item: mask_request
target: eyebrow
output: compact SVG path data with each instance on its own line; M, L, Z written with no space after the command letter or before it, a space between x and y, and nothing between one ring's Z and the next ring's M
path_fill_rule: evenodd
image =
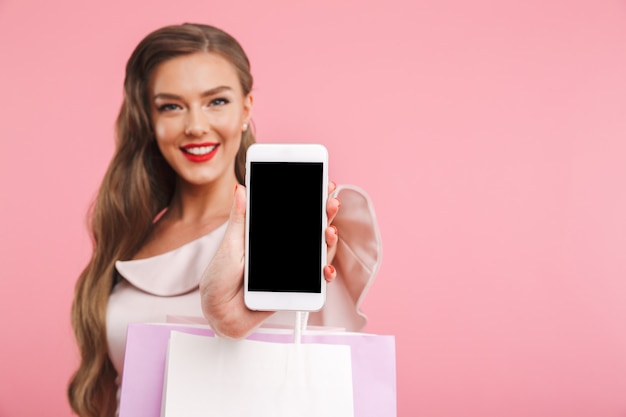
M206 97L221 93L227 91L233 91L232 87L226 86L219 86L212 89L205 91L201 93L201 97ZM179 100L183 98L175 94L167 93L158 93L154 95L153 100L162 99L175 99Z

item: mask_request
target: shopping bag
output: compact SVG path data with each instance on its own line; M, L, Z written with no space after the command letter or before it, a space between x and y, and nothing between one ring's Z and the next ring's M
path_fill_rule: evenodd
M162 399L167 350L170 334L174 330L190 334L214 336L213 332L206 326L190 324L156 324L136 323L128 326L125 359L120 394L119 417L159 417L161 413ZM396 400L396 378L395 337L387 335L375 335L360 333L348 333L339 331L325 332L307 332L302 334L302 344L315 343L350 346L353 388L354 410L354 417L392 417L397 415ZM293 333L285 330L260 329L249 336L249 340L283 343L293 343Z
M209 416L232 417L240 416L271 417L353 417L353 403L350 347L342 345L280 343L247 340L238 341L171 331L166 363L162 412L162 417L202 417Z

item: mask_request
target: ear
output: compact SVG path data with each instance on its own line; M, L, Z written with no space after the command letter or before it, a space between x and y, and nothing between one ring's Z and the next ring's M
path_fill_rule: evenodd
M245 123L249 123L251 118L253 103L253 97L252 93L249 93L244 99L243 104L243 108L244 112L243 114Z

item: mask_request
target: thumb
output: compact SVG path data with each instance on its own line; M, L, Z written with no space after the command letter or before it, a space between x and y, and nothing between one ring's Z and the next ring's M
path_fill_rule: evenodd
M245 233L246 200L246 189L243 185L238 184L235 189L235 193L229 221L231 225L236 225L237 228L241 228L241 233Z
M223 242L226 247L225 249L231 254L237 253L243 256L243 252L245 235L246 200L246 188L243 186L238 184L236 188L227 228Z

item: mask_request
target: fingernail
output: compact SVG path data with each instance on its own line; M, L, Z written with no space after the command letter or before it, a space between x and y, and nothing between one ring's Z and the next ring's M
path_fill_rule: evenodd
M337 235L338 235L338 231L336 227L337 226L332 225L328 226L334 230L334 234Z
M334 267L333 265L329 265L329 267L331 274L335 274L335 272L336 272Z

